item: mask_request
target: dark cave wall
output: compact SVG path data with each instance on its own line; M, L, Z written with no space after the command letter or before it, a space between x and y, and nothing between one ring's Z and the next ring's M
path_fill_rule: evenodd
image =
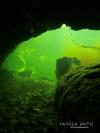
M100 29L100 20L99 16L100 16L99 8L95 7L88 6L87 4L83 3L83 7L82 4L79 6L78 7L76 1L75 3L71 1L67 1L67 3L65 3L62 1L60 1L56 3L53 2L55 1L39 1L41 0L36 1L36 0L31 2L31 1L22 2L14 1L6 1L4 0L0 5L1 6L0 11L0 19L1 23L0 26L1 34L0 43L1 41L0 50L0 64L4 60L9 53L11 51L15 48L18 43L24 41L33 36L37 36L45 31L55 29L61 26L61 24L66 23L66 25L70 25L72 28L77 30L82 28L99 29Z

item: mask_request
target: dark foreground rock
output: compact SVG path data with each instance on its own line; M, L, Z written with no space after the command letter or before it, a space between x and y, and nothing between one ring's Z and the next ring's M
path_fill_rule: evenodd
M97 132L99 126L100 120L100 64L97 64L86 67L82 67L78 68L71 72L67 74L63 77L61 81L59 81L58 86L56 90L55 99L55 105L58 111L59 115L59 122L61 126L61 132L65 133L65 132L69 131L79 133L86 133ZM76 127L80 127L81 125L81 128L72 128L76 126Z
M29 72L26 71L26 74L24 71L23 75L17 77L18 78L12 76L11 72L10 72L6 70L0 70L0 133L46 133L51 132L58 133L58 127L56 111L55 112L54 104L55 82L52 82L48 80L40 79L29 78L28 74ZM25 75L27 75L28 77L22 76Z

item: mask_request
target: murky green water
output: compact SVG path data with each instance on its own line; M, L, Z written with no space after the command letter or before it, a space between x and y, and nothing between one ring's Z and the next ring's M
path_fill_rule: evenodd
M96 30L84 29L76 31L71 29L72 28L63 24L61 27L55 30L46 31L46 32L36 37L33 37L28 40L21 43L15 48L13 52L11 52L5 60L2 66L4 68L11 71L15 72L16 74L21 72L25 72L29 73L30 71L30 76L31 76L37 79L37 78L42 79L48 79L52 80L56 79L55 73L56 67L56 60L63 57L68 57L72 58L74 57L81 61L81 65L88 65L96 62L100 60L100 30Z

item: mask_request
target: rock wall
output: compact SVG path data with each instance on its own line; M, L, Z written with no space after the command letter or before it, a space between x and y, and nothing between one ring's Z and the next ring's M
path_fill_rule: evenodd
M92 130L92 132L96 132L97 128L99 127L100 117L100 65L99 63L97 64L91 65L86 67L82 67L78 68L71 72L65 75L62 80L58 82L58 86L56 90L55 99L55 105L58 111L59 117L59 121L62 122L84 122L84 123L88 122L92 122L93 124L93 126L88 125L89 127L88 131L87 129L82 130L78 129L77 130L76 132L80 132L85 133L89 132L90 133ZM68 126L65 126L61 127L61 132L64 132L69 131Z

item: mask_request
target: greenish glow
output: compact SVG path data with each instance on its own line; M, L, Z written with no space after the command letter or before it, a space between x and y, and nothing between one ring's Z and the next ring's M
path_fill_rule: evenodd
M13 52L9 54L7 58L5 60L2 66L7 69L13 71L17 72L21 72L25 70L32 70L33 77L38 78L42 78L55 79L55 71L56 61L57 59L65 56L68 57L74 57L78 58L81 62L81 65L88 65L97 62L99 59L100 61L100 30L94 30L84 29L76 31L72 30L71 27L67 26L64 23L61 27L55 30L47 31L37 37L33 37L28 40L23 42L19 44Z

